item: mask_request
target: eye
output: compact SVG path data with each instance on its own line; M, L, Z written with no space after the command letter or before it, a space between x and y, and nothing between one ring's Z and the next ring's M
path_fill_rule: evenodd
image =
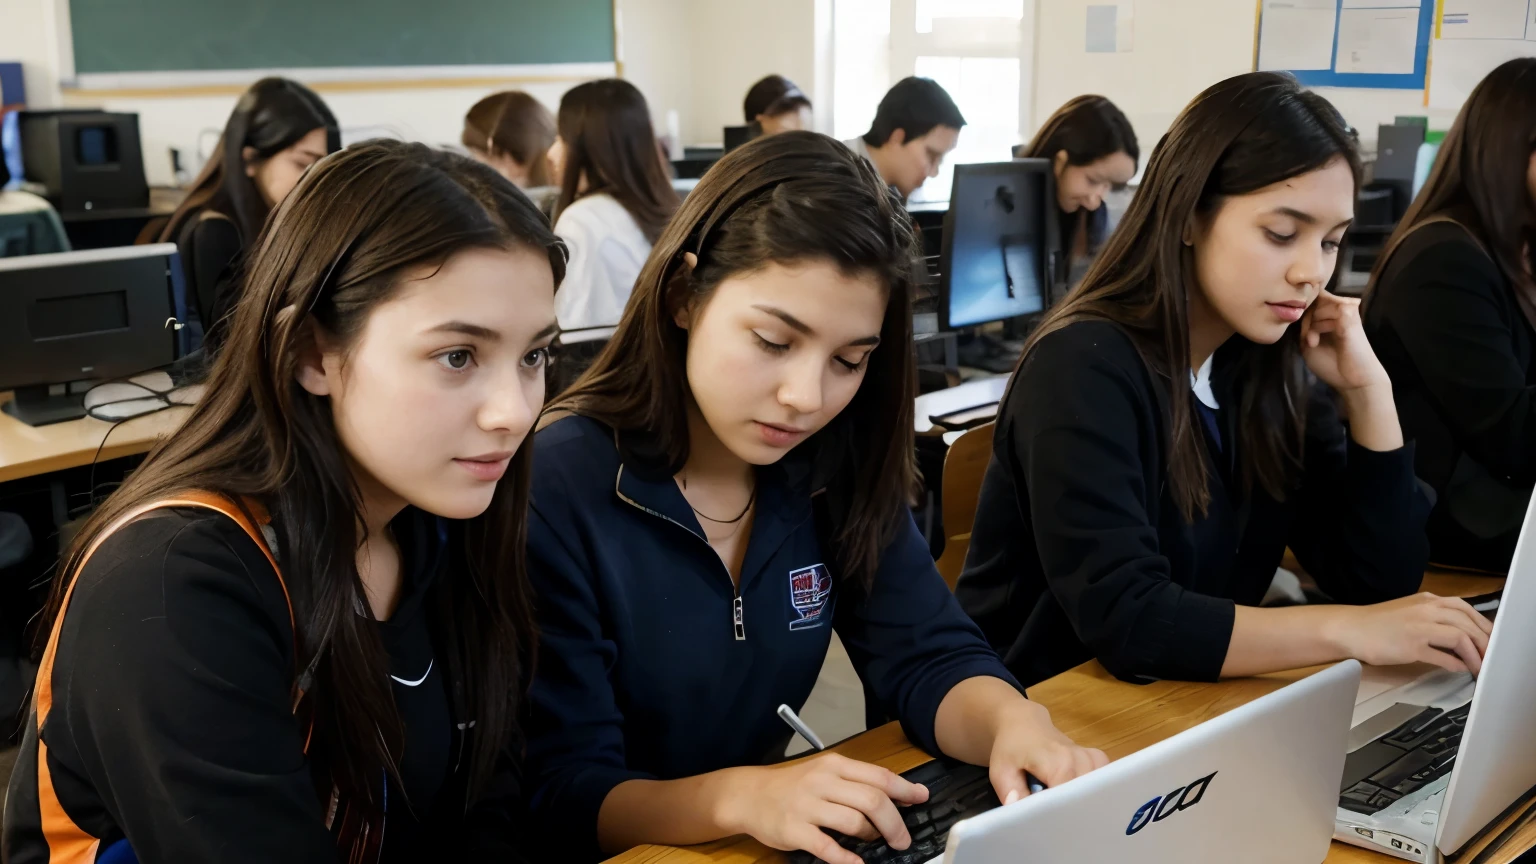
M438 355L435 359L448 370L456 372L463 371L473 360L473 353L466 349L458 349Z
M856 373L861 371L866 367L869 356L867 352L858 362L851 362L841 357L835 358L839 364L845 368L848 373Z
M547 347L542 347L533 350L524 355L521 361L523 367L529 369L537 369L546 366L550 357L550 349Z
M1338 252L1341 244L1340 241L1329 240L1325 240L1322 245L1324 251L1330 254L1334 254Z
M1283 235L1265 228L1265 232L1269 239L1279 244L1285 244L1290 242L1295 238L1295 234L1287 235Z
M775 343L765 338L760 334L753 330L753 334L762 349L772 354L781 354L787 351L791 347L787 344Z

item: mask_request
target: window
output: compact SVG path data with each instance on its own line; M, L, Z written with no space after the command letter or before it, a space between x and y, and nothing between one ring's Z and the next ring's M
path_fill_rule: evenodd
M983 18L1010 19L1017 23L1023 16L1024 0L916 0L915 32L919 34L933 33L935 19Z
M834 0L833 54L834 72L833 129L837 137L845 140L867 133L880 99L892 83L911 74L933 78L950 93L967 120L956 150L947 157L941 172L912 195L913 202L948 199L954 163L1010 159L1012 146L1023 140L1022 122L1029 117L1032 89L1034 0Z
M954 164L961 162L993 162L1011 159L1011 148L1019 141L1020 119L1020 61L1014 58L921 56L915 59L915 75L934 79L952 96L968 123L960 133L958 146L945 161L938 176L930 180L913 195L913 200L947 200L950 192Z

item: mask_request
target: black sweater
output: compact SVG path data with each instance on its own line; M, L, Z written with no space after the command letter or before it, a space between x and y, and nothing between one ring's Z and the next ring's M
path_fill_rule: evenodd
M233 521L208 511L169 509L152 512L124 527L104 542L79 576L58 643L53 675L54 705L43 734L53 786L72 821L107 847L125 837L140 861L333 862L339 860L303 749L306 730L290 710L294 640L282 588L261 550ZM466 815L467 745L455 728L448 671L436 659L428 597L456 556L446 553L445 523L409 508L392 525L401 545L404 585L392 619L378 624L406 740L399 767L403 788L390 779L382 861L442 860L472 854L492 860L515 860L518 777L509 758L485 799ZM41 828L37 778L38 739L29 726L10 786L0 854L10 864L50 861Z
M1326 389L1318 386L1310 403L1301 486L1281 502L1259 489L1243 497L1235 480L1236 417L1244 383L1231 374L1235 362L1252 344L1235 336L1217 353L1212 378L1223 449L1206 434L1211 499L1207 515L1188 524L1172 495L1167 472L1169 421L1167 381L1152 374L1124 331L1107 322L1080 322L1048 335L1030 352L1000 410L992 459L985 476L966 566L956 589L961 602L1026 687L1095 657L1122 680L1216 680L1230 642L1235 606L1260 603L1288 544L1324 590L1340 602L1367 603L1409 595L1421 582L1427 554L1422 528L1430 505L1412 474L1412 446L1386 453L1371 452L1348 440Z
M1513 289L1492 260L1458 224L1438 223L1424 226L1408 236L1393 255L1368 304L1365 321L1368 336L1391 377L1405 432L1417 441L1417 474L1436 491L1437 501L1427 527L1433 562L1503 572L1508 569L1536 476L1536 332L1520 310Z

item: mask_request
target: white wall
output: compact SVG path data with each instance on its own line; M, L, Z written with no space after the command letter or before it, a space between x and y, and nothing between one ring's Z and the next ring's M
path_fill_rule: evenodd
M724 125L743 125L742 101L750 85L770 73L783 74L813 96L816 79L816 0L778 0L774 2L743 2L739 0L692 0L691 79L693 90L693 112L684 131L689 142L720 142Z
M1136 0L1132 52L1110 54L1085 52L1086 7L1094 0L1043 0L1039 4L1035 103L1031 131L1068 99L1084 93L1100 93L1125 110L1135 129L1145 157L1185 104L1211 83L1252 70L1256 23L1254 3L1235 0ZM1373 150L1378 124L1391 122L1398 115L1428 115L1432 129L1447 129L1455 113L1425 108L1422 91L1317 88L1360 133L1365 149Z

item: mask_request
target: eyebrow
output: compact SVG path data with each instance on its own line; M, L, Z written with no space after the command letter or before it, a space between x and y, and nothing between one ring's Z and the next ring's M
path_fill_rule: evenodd
M300 150L301 155L310 157L318 161L318 160L323 158L328 154L310 150Z
M754 305L752 308L778 318L791 328L805 335L814 336L815 332L812 328L789 313L775 307L764 305ZM877 334L850 341L847 346L874 346L879 344L881 338Z
M1305 224L1314 225L1318 223L1318 219L1314 216L1308 213L1288 207L1281 207L1274 209L1276 213L1293 218ZM1349 226L1353 221L1353 216L1343 220L1334 227L1335 230Z

